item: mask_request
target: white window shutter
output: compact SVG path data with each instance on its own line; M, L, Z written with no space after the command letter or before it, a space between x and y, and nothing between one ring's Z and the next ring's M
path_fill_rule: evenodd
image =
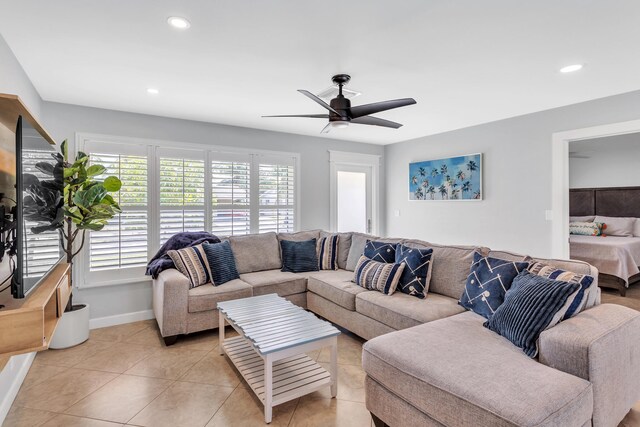
M111 219L101 232L89 232L89 263L90 271L94 271L145 266L148 258L148 220L147 205L148 201L147 176L147 157L139 156L115 154L91 153L90 158L90 163L101 164L107 168L104 174L96 178L103 179L111 175L117 176L122 182L122 187L119 192L114 194L114 198L120 205L122 212Z
M295 178L295 159L286 157L279 158L275 156L259 157L258 168L259 204L259 232L295 232L295 209L296 203Z
M251 228L250 191L251 163L247 155L245 161L225 160L220 156L215 156L211 163L211 177L212 233L219 236L241 235L250 233Z
M161 157L159 173L160 201L160 244L165 243L170 237L179 232L194 231L205 231L205 160L199 160L179 158L169 158Z

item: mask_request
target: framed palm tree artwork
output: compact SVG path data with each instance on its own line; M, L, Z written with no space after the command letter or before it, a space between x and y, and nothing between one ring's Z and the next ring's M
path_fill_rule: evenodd
M409 200L442 201L465 201L482 200L483 196L482 181L482 153L448 158L409 163Z

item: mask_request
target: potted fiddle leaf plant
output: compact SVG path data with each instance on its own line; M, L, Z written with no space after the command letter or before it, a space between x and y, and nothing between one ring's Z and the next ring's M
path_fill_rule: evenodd
M85 153L79 151L74 160L69 158L67 140L61 144L61 153L53 156L56 162L53 167L45 162L36 166L42 173L54 175L54 179L60 179L53 172L61 170L63 187L62 202L63 218L55 217L49 226L33 227L32 232L37 233L56 228L60 234L60 242L67 263L73 266L73 261L85 245L87 231L101 231L113 217L122 211L111 194L120 190L122 184L117 176L108 176L103 179L98 178L106 173L106 168L99 164L89 164L90 157ZM74 305L72 293L50 344L50 348L67 348L80 344L89 338L89 304ZM48 189L56 191L54 186L44 185L37 191L26 192L31 197ZM70 279L73 286L73 268L70 268ZM55 198L49 194L46 199Z

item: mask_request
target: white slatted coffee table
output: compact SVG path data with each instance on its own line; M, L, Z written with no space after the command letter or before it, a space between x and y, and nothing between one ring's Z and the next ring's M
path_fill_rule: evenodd
M332 398L337 395L337 337L341 332L330 323L320 319L311 313L274 294L259 296L221 302L216 305L219 311L219 325L220 355L226 354L264 405L266 423L270 423L272 418L272 408L275 406L330 385ZM304 353L325 347L331 347L331 360L329 372ZM225 339L224 327L228 322L240 335L236 337Z

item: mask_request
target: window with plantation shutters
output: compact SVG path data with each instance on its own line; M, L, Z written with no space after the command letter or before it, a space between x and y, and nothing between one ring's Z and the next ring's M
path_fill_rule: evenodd
M205 160L169 157L159 157L159 187L160 209L160 244L166 242L170 237L179 232L190 231L205 231ZM200 157L204 158L204 152Z
M27 255L23 259L23 264L24 272L26 277L40 277L56 264L62 255L60 244L60 236L57 230L43 232L36 234L31 231L33 227L39 225L37 222L25 221L24 226L23 253ZM43 173L34 166L39 162L53 163L52 155L53 151L46 151L23 149L22 154L22 163L23 173L35 175L39 180L50 180L52 177Z
M114 195L123 210L100 232L87 233L88 240L78 262L82 276L77 282L83 287L136 283L149 279L145 272L148 261L169 238L179 232L206 231L221 237L271 231L286 232L296 231L296 182L298 159L296 154L191 144L97 135L78 134L78 150L88 153L92 162L104 165L107 169L104 175L117 175L124 184L119 193Z
M273 158L269 156L258 156L258 182L259 232L291 232L295 230L295 158Z
M96 179L102 179L112 175L118 177L122 182L122 186L119 192L112 195L123 211L111 219L100 232L89 232L89 267L91 271L95 271L146 266L148 258L148 169L146 156L99 153L90 153L90 162L107 167L105 173Z
M219 236L225 236L247 234L251 233L251 193L250 189L251 179L251 160L248 155L244 156L244 160L225 159L223 155L214 153L211 163L211 232Z

